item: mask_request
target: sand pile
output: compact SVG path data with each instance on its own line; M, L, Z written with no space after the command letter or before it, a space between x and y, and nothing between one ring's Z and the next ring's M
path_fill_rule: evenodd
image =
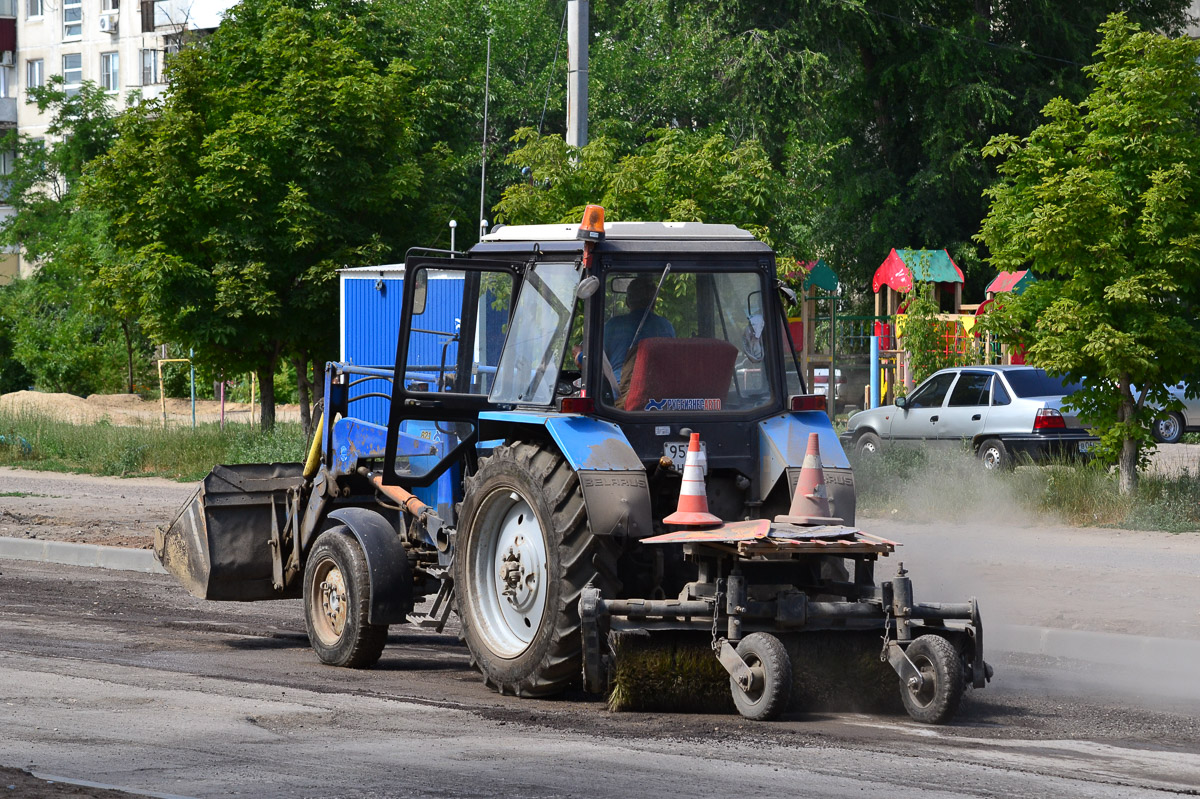
M163 410L158 400L145 400L133 394L92 395L86 398L66 393L48 393L32 391L20 391L0 396L0 413L16 415L39 415L79 424L93 423L105 420L117 425L162 424ZM260 409L255 405L253 419L250 404L225 402L224 417L227 423L247 423L258 420ZM170 398L165 401L168 423L190 423L192 416L191 400ZM196 400L196 423L220 422L222 413L220 400ZM276 418L280 421L299 421L299 410L297 405L276 405Z

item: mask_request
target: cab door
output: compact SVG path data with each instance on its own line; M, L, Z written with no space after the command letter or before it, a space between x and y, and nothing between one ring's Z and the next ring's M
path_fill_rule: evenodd
M429 486L448 468L472 451L477 437L479 411L489 408L489 400L521 275L521 264L468 258L409 258L405 264L404 291L390 404L383 482L410 488Z

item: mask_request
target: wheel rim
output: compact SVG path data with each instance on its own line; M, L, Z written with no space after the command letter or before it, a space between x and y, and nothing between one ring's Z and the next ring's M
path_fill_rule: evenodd
M995 447L986 447L983 452L982 458L985 468L990 469L995 469L1000 466L1002 458L1000 451Z
M920 689L915 689L909 684L908 692L914 705L924 709L934 701L937 692L936 675L936 670L933 663L927 658L923 656L919 656L913 659L913 664L921 675L923 681Z
M766 688L765 670L760 659L755 655L751 653L742 657L751 674L751 684L747 686L738 686L742 693L751 704L756 704L763 698Z
M1167 441L1175 439L1179 434L1179 423L1175 416L1171 416L1158 422L1159 437Z
M540 628L547 604L548 582L546 542L541 526L529 502L510 488L492 492L481 504L468 556L478 585L473 593L475 614L480 632L492 651L503 658L517 657L528 648Z
M348 593L344 576L341 570L333 560L326 558L319 563L314 571L310 593L310 601L313 605L311 614L314 631L321 643L327 646L334 646L344 633L347 619L349 602Z
M872 441L865 441L860 445L859 452L869 455L873 455L877 453L877 449L875 443Z

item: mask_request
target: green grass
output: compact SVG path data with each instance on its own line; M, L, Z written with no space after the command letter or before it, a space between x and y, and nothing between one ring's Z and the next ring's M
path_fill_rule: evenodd
M859 458L854 461L859 513L869 516L889 516L930 522L998 518L1015 523L1049 519L1076 526L1109 526L1135 530L1200 531L1200 471L1169 477L1141 474L1135 494L1121 495L1115 473L1095 464L1081 465L1066 461L1019 465L1013 471L986 473L970 453L931 453L920 450L894 450L874 459Z
M42 415L25 413L0 413L0 465L22 468L116 476L158 476L187 481L201 479L218 463L291 462L303 460L305 443L299 424L279 423L273 432L265 433L244 425L227 425L223 431L218 424L199 424L194 430L189 426L115 426L105 421L81 425L58 421Z

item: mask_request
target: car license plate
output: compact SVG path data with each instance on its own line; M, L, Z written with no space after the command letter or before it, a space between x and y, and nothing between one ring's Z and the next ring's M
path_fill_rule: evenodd
M1081 453L1090 453L1094 451L1098 443L1097 441L1084 441L1078 443L1078 451Z
M685 464L689 443L686 441L678 442L664 442L664 456L670 459L678 471L682 472ZM700 463L703 473L707 475L706 442L701 441Z

